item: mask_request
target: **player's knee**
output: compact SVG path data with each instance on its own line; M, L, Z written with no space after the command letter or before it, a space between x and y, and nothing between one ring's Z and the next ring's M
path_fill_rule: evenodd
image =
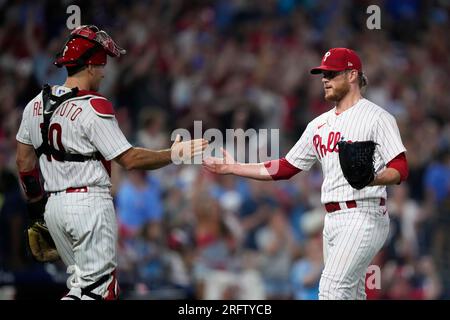
M348 300L355 299L356 286L340 281L329 279L323 279L319 285L319 300Z
M337 287L333 286L329 286L325 288L319 288L319 300L344 300L342 292Z
M350 300L354 299L355 294L352 294L352 290L341 288L337 288L333 290L331 290L319 291L319 300Z

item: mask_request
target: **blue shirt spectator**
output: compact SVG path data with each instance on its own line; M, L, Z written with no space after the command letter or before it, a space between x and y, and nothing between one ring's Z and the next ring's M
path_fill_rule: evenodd
M129 177L120 187L117 194L117 205L119 217L121 224L133 230L141 228L144 224L148 222L161 220L163 212L163 207L161 201L161 192L158 180L152 176L145 178L145 173L137 172L130 172Z
M450 153L446 150L440 152L441 153L437 162L431 164L426 171L424 179L426 188L434 193L435 199L438 204L445 200L449 196L450 190L450 166L446 162L446 158L450 158Z
M315 267L309 260L303 259L298 261L293 265L291 273L291 281L293 294L293 298L297 300L317 300L319 292L319 278L313 286L305 286L304 281L305 277L311 273Z

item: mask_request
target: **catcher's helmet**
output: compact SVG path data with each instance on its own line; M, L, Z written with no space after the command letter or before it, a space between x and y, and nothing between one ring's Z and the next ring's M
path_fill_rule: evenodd
M126 51L118 46L106 32L93 25L86 25L75 28L71 33L69 38L65 44L62 51L58 53L54 64L59 67L65 66L68 67L79 67L91 64L94 65L105 65L107 60L107 56L116 57L126 53Z

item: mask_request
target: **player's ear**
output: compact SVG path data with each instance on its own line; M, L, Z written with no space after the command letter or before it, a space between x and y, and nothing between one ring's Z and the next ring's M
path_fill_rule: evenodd
M93 75L94 73L94 68L93 66L89 64L87 67L87 71L89 75Z
M348 74L349 75L348 80L351 82L358 82L358 71L355 69L353 69L349 71Z

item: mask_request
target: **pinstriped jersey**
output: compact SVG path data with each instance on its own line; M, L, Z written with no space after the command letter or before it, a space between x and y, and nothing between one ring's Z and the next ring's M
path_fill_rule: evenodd
M321 198L321 203L337 202L375 198L386 198L386 186L376 186L366 187L361 190L356 190L349 185L343 174L339 161L337 142L342 139L353 142L371 140L378 144L375 151L375 168L376 172L383 170L390 161L398 155L406 150L402 142L395 118L382 108L366 99L362 98L353 106L340 114L337 114L335 108L319 116L310 122L301 137L285 157L293 165L307 172L317 160L321 163L324 180L322 185Z
M39 160L40 169L45 181L44 187L46 191L60 191L72 187L91 186L110 187L111 183L108 168L108 162L130 148L130 144L119 128L116 118L112 112L100 112L93 107L93 103L109 103L105 98L92 94L88 94L69 99L62 103L54 112L50 121L49 130L49 144L56 149L61 151L89 156L95 154L98 150L103 156L106 161L90 160L82 162L59 161L50 156L42 155ZM42 143L42 139L40 127L43 122L43 101L41 92L27 104L24 110L21 123L16 138L19 142L30 145L37 149ZM51 89L53 94L59 96L71 90L61 86L56 86Z

